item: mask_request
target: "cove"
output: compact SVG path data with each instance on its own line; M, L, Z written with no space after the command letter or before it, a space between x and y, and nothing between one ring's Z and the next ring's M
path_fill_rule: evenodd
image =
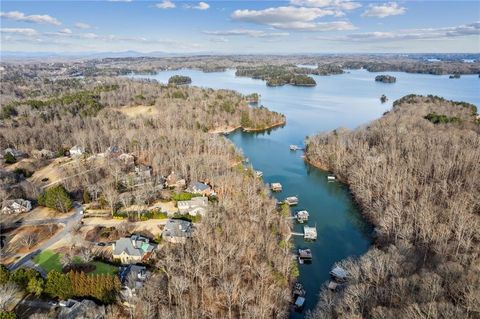
M393 101L407 94L431 94L480 105L480 80L477 75L464 75L459 79L449 79L448 75L442 76L396 72L371 73L364 70L351 70L341 75L323 76L313 76L317 83L317 87L296 87L287 85L280 87L267 87L264 81L235 76L235 70L210 73L194 70L162 71L155 75L136 75L132 77L154 79L166 84L170 76L178 74L191 77L193 85L218 89L228 89L235 90L243 94L257 93L261 95L259 104L287 115L287 124L283 127L259 133L245 133L238 130L228 135L231 141L241 150L255 169L264 172L263 177L266 183L281 182L284 191L273 195L281 201L288 196L298 196L299 203L294 210L305 209L310 213L309 225L317 225L318 239L314 242L307 243L300 237L294 237L295 248L311 248L314 261L310 264L299 265L300 273L299 281L303 283L307 293L306 298L305 310L302 314L292 313L292 318L303 318L306 310L314 308L320 290L329 276L329 272L334 263L348 257L357 257L366 252L371 244L371 228L362 219L360 214L347 187L335 182L327 182L326 173L311 166L304 162L301 151L289 151L289 144L303 145L306 136L342 127L353 129L379 117L386 111L390 109ZM378 83L373 80L377 74L388 74L397 77L397 82L393 84ZM383 93L389 98L387 103L382 104L379 99ZM301 225L295 225L294 231L302 232Z

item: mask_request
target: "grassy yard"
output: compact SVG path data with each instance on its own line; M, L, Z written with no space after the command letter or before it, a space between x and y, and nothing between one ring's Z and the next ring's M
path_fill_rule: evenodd
M44 269L47 273L53 270L56 270L60 272L62 270L62 266L60 260L60 255L49 250L44 250L38 255L34 257L34 262Z
M34 258L34 262L44 269L47 273L53 270L62 271L62 266L60 261L61 255L49 250L45 250ZM113 266L100 261L94 261L90 263L95 265L95 270L87 274L116 274L118 270L117 266ZM77 256L73 258L73 263L81 263L81 258Z

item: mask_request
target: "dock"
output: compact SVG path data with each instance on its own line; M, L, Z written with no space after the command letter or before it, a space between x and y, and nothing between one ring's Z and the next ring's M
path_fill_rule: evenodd
M336 177L335 176L330 174L330 175L327 176L327 180L330 182L331 181L335 181L336 179Z
M263 176L263 172L258 170L256 170L255 173L258 178L264 177Z
M297 205L299 201L298 198L299 197L293 196L289 197L287 197L284 202L285 203L289 205L290 206Z
M304 239L307 240L316 240L317 238L317 231L315 226L313 227L308 226L304 226Z
M299 146L297 145L290 145L289 148L291 151L295 151L303 149Z
M295 217L297 221L298 222L303 224L303 223L308 221L309 217L309 215L308 211L304 210L300 211L299 210L296 214L295 212Z
M282 185L279 183L271 183L270 187L272 191L277 192L281 192L282 190Z

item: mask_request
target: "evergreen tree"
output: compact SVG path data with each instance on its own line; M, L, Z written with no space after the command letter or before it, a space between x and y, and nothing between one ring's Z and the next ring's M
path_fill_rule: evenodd
M69 211L73 207L73 203L68 193L62 185L57 185L47 189L47 190L38 197L38 202L40 205L48 207L64 213Z
M16 158L15 157L12 153L8 152L4 155L4 157L5 163L8 164L12 164L16 162Z
M74 294L72 283L68 274L62 274L55 270L54 270L49 273L47 277L47 281L45 287L45 292L49 294L52 297L57 297L61 299L66 299L71 298Z

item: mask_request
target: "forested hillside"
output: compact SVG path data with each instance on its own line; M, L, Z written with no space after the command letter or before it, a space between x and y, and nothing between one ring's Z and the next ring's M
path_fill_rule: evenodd
M393 109L380 119L354 131L340 130L308 138L307 159L315 165L334 172L340 179L349 185L366 218L374 224L376 237L375 246L358 260L348 260L341 263L348 271L350 277L346 287L340 294L323 290L316 310L309 318L478 318L480 309L479 227L480 223L480 127L476 117L476 107L470 104L449 101L433 96L426 97L410 95L395 102ZM437 121L440 118L455 118L455 121Z
M61 153L75 144L82 146L91 154L103 152L112 145L135 156L136 164L150 165L157 177L169 175L172 171L189 181L208 181L218 195L218 204L214 205L196 226L193 239L184 246L162 245L158 253L154 274L133 302L136 306L132 314L136 318L272 318L286 316L290 294L289 285L293 264L288 249L281 248L280 242L285 239L289 230L287 222L277 210L275 203L268 195L265 186L251 171L240 166L240 155L226 138L206 132L218 125L239 126L246 113L253 128L263 127L284 119L283 115L271 112L265 108L249 108L243 97L231 91L218 91L188 87L167 87L151 82L136 82L124 79L100 79L92 82L80 83L72 88L66 83L54 90L55 82L42 86L43 93L29 94L25 87L3 93L11 100L1 108L3 117L0 128L0 148L13 147L29 153L35 150L46 149ZM125 179L125 173L113 164L91 171L93 161L84 161L76 168L83 173L78 178L65 181L66 189L73 194L95 186L112 208L121 201L118 181ZM149 182L135 190L135 201L144 204L158 198L158 191ZM109 318L132 317L119 307L113 306L109 308ZM34 190L25 189L26 198L35 198ZM129 112L138 107L141 112Z

